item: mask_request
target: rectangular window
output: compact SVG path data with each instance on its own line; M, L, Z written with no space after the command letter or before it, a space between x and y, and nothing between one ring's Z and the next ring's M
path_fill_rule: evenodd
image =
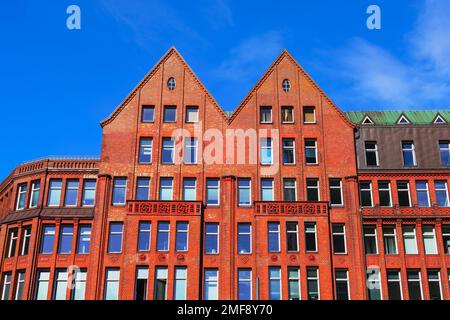
M204 274L204 299L207 300L218 300L219 295L218 292L218 270L216 269L205 269Z
M218 254L219 252L219 224L217 223L206 223L205 226L205 253L208 254Z
M282 298L281 277L281 268L279 267L269 267L269 299L272 300L281 300Z
M53 291L53 295L52 299L55 300L66 300L68 284L68 272L65 270L56 270L55 275Z
M170 123L176 122L176 106L164 106L163 122Z
M185 119L186 123L197 123L198 121L198 107L196 106L187 106L186 108L186 112Z
M296 180L294 179L288 178L284 178L283 181L283 189L284 201L287 201L292 202L297 200L296 184Z
M51 254L53 251L54 242L55 238L55 226L53 225L43 225L42 240L40 254Z
M298 223L296 222L286 222L286 230L287 250L289 252L298 252Z
M330 188L330 204L333 206L342 206L343 204L342 184L342 180L334 178L329 180Z
M343 224L332 224L332 228L333 246L333 252L336 254L346 254L346 242L345 229L345 225Z
M416 190L418 205L420 207L429 207L430 205L430 201L428 187L428 183L425 181L416 181Z
M87 270L85 269L81 269L73 276L72 280L74 286L71 293L71 299L74 300L85 300L86 282Z
M404 226L403 227L403 236L404 242L405 254L418 254L418 250L416 236L416 231L415 226L411 225L406 225Z
M387 225L383 226L383 234L384 248L385 254L398 254L397 246L397 242L396 229L395 225Z
M304 123L307 124L316 123L315 110L315 108L313 107L303 107L303 115Z
M238 269L238 299L241 300L252 300L252 273L251 269Z
M298 267L288 267L288 299L291 300L300 300L300 271Z
M363 227L364 237L365 253L368 254L378 254L377 234L376 227L375 225L364 225Z
M440 154L441 164L443 166L449 166L450 164L450 142L448 141L439 141Z
M336 296L337 300L348 300L350 299L349 290L349 285L348 270L346 269L337 269L336 268L335 273L335 274Z
M26 183L18 185L17 198L16 210L23 210L25 207L27 192L27 184Z
M251 179L245 178L239 178L238 181L238 205L241 206L250 206L251 204Z
M273 201L274 199L274 194L273 179L268 178L265 178L261 179L261 201Z
M8 235L8 244L7 246L8 250L6 256L8 258L14 257L16 253L17 244L18 240L18 230L17 228L13 228L9 230Z
M155 281L154 296L154 300L166 300L167 298L167 287L168 271L166 267L157 267L155 270Z
M440 207L448 207L449 205L449 197L448 193L447 182L445 181L436 181L434 182L435 186L435 190L437 205Z
M18 271L17 275L16 282L15 300L22 300L23 298L24 287L25 281L25 271Z
M65 198L64 202L64 206L76 206L78 201L78 197L79 181L77 180L67 180L66 185Z
M408 289L409 293L409 299L412 300L423 300L422 287L421 279L421 275L419 270L407 270Z
M11 289L12 273L10 272L6 272L8 273L4 273L3 278L3 286L2 291L1 300L10 300L9 296L10 296Z
M32 208L36 208L38 205L40 193L40 181L33 181L31 187L30 203L29 207Z
M433 225L423 225L422 228L422 233L424 244L425 254L438 254L436 239L435 228Z
M272 139L270 138L260 138L260 158L261 164L265 165L269 165L273 163L272 141Z
M367 281L366 281L368 292L369 301L370 300L382 300L381 284L380 275L380 270L377 268L373 269L369 269L366 271L367 277Z
M139 252L143 252L150 251L151 237L151 222L149 221L141 221L143 222L139 222L138 241L138 250Z
M392 205L392 200L391 193L390 182L386 181L379 181L378 184L379 204L382 207L391 207Z
M187 292L187 268L185 267L175 267L175 271L174 292L174 300L186 300Z
M141 121L144 123L149 123L154 122L154 106L144 105L142 108L142 109Z
M268 225L268 248L269 252L280 252L280 224L277 222L269 222Z
M316 223L312 222L305 222L305 250L308 252L316 252L317 250L317 242L316 227Z
M70 254L72 251L73 230L73 225L62 225L60 228L60 235L58 253L61 254Z
M410 207L411 205L411 200L409 186L409 182L405 181L398 181L397 184L399 206L404 207Z
M206 179L206 204L210 206L218 206L219 204L220 186L219 179L208 179L210 178Z
M61 200L62 184L62 180L59 180L51 179L49 184L49 188L47 205L50 206L60 206Z
M305 142L305 160L306 164L318 164L317 145L317 140L315 139L305 139L304 144Z
M185 165L186 164L196 164L197 162L197 138L185 138L184 160Z
M283 162L283 164L295 164L295 140L290 138L283 138L282 141Z
M160 182L159 199L162 201L172 201L173 199L173 178L171 177L162 177L160 178Z
M262 106L264 107L260 107L260 123L272 123L272 107L268 106Z
M141 201L145 201L149 200L150 194L150 178L146 177L138 177L137 179L136 192L136 200Z
M169 251L170 230L170 223L168 222L158 222L157 239L157 251Z
M416 160L414 143L411 141L402 141L403 166L415 166L416 164Z
M379 164L379 159L377 143L372 141L366 141L365 144L365 149L366 165L369 166L378 166Z
M189 226L188 222L177 222L176 225L176 251L187 251L188 249Z
M438 270L427 270L428 282L429 292L430 296L430 300L442 300L441 282L440 277L440 271Z
M126 197L127 179L125 178L121 178L115 177L113 183L113 205L124 205L126 202Z
M82 206L85 207L89 207L94 206L95 202L96 185L96 181L94 180L84 180L83 184L82 197Z
M307 197L307 201L320 201L319 188L319 180L315 178L308 178L307 180L306 178Z
M308 300L319 300L320 298L319 279L319 275L318 268L316 267L307 267L306 271L307 275L307 288Z
M197 197L196 196L196 178L183 178L183 200L186 201L195 201Z
M450 225L442 225L442 233L443 237L444 251L446 254L450 254Z
M282 106L281 109L281 119L282 123L294 123L294 112L293 114L294 108L291 106Z
M152 161L152 155L153 139L151 138L140 138L139 151L139 160L138 160L140 164L150 164Z
M360 191L360 196L361 206L366 207L371 207L373 206L372 195L372 185L370 181L362 181L359 183Z
M108 253L121 253L122 251L122 245L123 227L123 223L119 222L111 222L110 225L109 236L108 249Z
M400 271L396 270L387 270L387 276L388 294L389 300L402 300L402 291L401 280Z
M251 224L243 223L239 223L238 226L238 253L241 254L247 254L251 253Z
M23 228L22 235L21 244L20 255L23 256L28 254L29 246L30 246L31 234L31 230L32 230L31 226L27 226Z
M47 300L48 298L48 293L50 277L50 273L49 270L38 270L36 279L35 300Z
M91 225L80 225L79 228L78 232L78 236L77 253L80 254L88 254L90 251L91 230Z
M140 301L147 300L147 289L148 283L149 267L139 266L136 269L136 279L135 288L134 299Z
M120 273L120 269L112 268L107 268L105 274L105 280L104 299L107 300L118 300L119 298L119 289Z
M163 138L162 141L161 164L174 164L174 156L175 148L174 139L172 138Z

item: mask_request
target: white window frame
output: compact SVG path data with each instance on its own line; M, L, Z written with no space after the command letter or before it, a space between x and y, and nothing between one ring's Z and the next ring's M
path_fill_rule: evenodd
M219 278L219 269L217 268L205 268L203 273L204 277L203 290L204 288L204 297L202 297L206 300L205 296L206 292L205 288L209 286L205 285L208 283L216 283L216 293L217 299L220 299L220 292L219 283L220 285ZM215 279L213 280L207 279L205 275L207 271L214 271L215 273Z
M208 235L211 236L215 236L217 240L217 252L206 252L206 247L205 250L205 254L212 255L218 255L220 252L220 237L219 239L220 233L220 224L217 222L207 222L206 224L216 225L217 227L217 232L207 232L206 227L205 225L205 245L206 243L206 239Z
M151 137L141 137L139 141L139 153L138 157L140 158L141 152L150 156L150 160L148 162L140 161L140 159L138 159L139 164L150 164L152 163L153 153L153 138Z
M306 181L306 191L308 191L308 189L317 189L318 199L317 201L321 201L320 186L320 182L318 178L307 178ZM308 186L308 181L313 181L317 182L317 186Z
M417 201L419 197L418 196L419 192L426 192L427 198L427 205L425 206L421 206L424 207L430 207L431 205L430 195L429 190L428 181L422 180L417 180L419 181L415 181L416 189L416 193ZM418 184L419 183L425 183L425 188L423 189L419 189ZM419 204L418 202L419 207L422 207L419 205Z
M173 299L176 300L187 300L188 274L188 268L185 266L175 266L174 269L174 273L173 292ZM177 291L177 282L180 281L184 281L185 285L184 288L184 292L181 292L184 297L183 299L176 299ZM184 277L177 274L177 271L185 271L185 273Z
M372 182L370 181L360 181L359 184L359 189L360 197L362 200L362 192L365 191L367 192L368 190L370 193L371 205L369 206L363 206L361 201L361 207L364 207L369 208L374 206L373 195L372 186ZM363 183L367 183L369 184L369 188L368 189L366 188L363 189L361 184Z
M187 221L177 221L175 227L175 251L178 252L185 252L189 251L189 222ZM178 236L179 234L183 234L185 233L186 235L186 249L184 250L179 250L176 248L177 244ZM187 227L185 230L179 230L178 227L181 224L185 223Z
M160 177L159 186L159 201L172 201L173 199L174 188L173 185L174 180L173 177ZM170 199L162 200L161 197L163 193L162 190L170 190ZM171 181L170 188L165 186L163 188L162 183L163 179L165 181Z
M269 271L268 269L269 277L269 300L270 298L270 284L273 279L275 281L278 280L280 288L280 301L283 300L283 295L282 272L282 268L279 266L269 266ZM272 278L270 274L270 269L277 269L279 272L279 277Z
M413 206L412 205L412 202L410 188L410 182L408 181L401 180L397 181L397 197L399 193L399 191L407 191L408 193L409 203L409 207ZM399 183L406 183L407 188L405 189L403 189L399 188Z
M436 230L435 225L425 224L423 225L422 226L422 238L424 245L424 251L425 255L436 255L439 253L437 243ZM433 252L427 252L427 247L425 241L425 239L429 239L433 241L433 244L434 248ZM426 227L430 227L432 228L432 232L426 234L425 229ZM432 238L430 237L431 235L432 237Z
M286 189L293 189L294 191L294 201L297 201L298 197L297 196L297 180L294 178L284 178L283 181L283 201L284 199ZM294 183L294 185L292 186L286 186L286 181L293 181Z
M288 248L287 239L286 240L286 248L287 252L299 252L299 234L298 230L299 230L298 222L296 221L286 221L286 231L287 235L291 233L295 234L297 250L288 250ZM288 230L287 225L292 223L293 225L294 223L296 228L295 231L291 230Z
M263 165L273 165L274 160L273 147L273 139L269 137L263 137L261 138L260 139L260 164ZM262 159L263 150L271 150L270 155L271 153L270 162L263 162ZM262 139L265 139L267 146L263 146L262 143Z
M269 235L273 233L273 234L277 234L278 241L277 246L278 246L278 250L274 251L270 251L269 245L268 247L268 252L271 253L280 253L281 251L281 227L279 222L272 221L268 221L267 228L268 243L270 238ZM275 225L277 226L277 230L273 231L270 230L269 225Z
M389 253L389 255L398 255L399 253L398 243L397 234L397 230L396 225L387 224L382 226L383 236L383 244L385 245L386 243L385 238L390 237L394 237L395 245L395 253ZM393 230L393 234L391 233L386 234L385 230L389 228L392 228ZM385 251L384 253L388 255L388 254L385 249L384 251Z
M296 160L295 143L295 139L293 138L283 138L282 141L283 165L294 165L296 164ZM290 151L288 150L292 150L293 156L293 162L291 163L285 163L284 158L284 151ZM290 141L292 142L292 146L286 146L284 145L284 141Z
M308 252L318 252L319 249L318 246L319 245L317 239L317 223L313 221L306 221L304 222L305 242L305 251ZM306 234L308 233L314 233L315 239L315 250L306 250ZM314 227L314 231L307 231L306 225L309 225L307 224L315 226Z
M413 141L403 141L401 142L402 144L401 146L402 152L403 166L410 166L405 164L404 152L406 152L410 151L412 154L413 161L413 165L412 166L417 166L416 154L415 149L415 145ZM404 144L411 144L411 148L405 148Z
M345 281L347 288L348 295L348 299L349 301L352 300L351 297L350 285L349 280L349 270L344 268L339 268L335 269L335 279L336 289L338 281L343 282ZM336 274L337 272L338 271L344 271L346 275L346 277L344 278L338 278ZM336 297L337 295L337 290L336 292Z
M33 204L33 200L35 192L36 193L39 195L40 191L40 180L36 180L31 183L31 190L29 202L29 207L31 208L35 208L38 206L39 200L39 196L38 197L37 202L34 206ZM38 187L35 186L38 185Z
M382 181L378 181L377 185L379 193L381 192L379 191L388 191L389 195L389 199L390 205L388 206L382 206L380 203L380 207L387 207L385 208L391 207L393 206L392 197L391 185L390 181L384 181L380 180ZM380 188L380 183L385 183L389 186L388 187L387 189L383 188Z
M377 236L378 230L378 229L376 225L372 224L368 224L363 226L363 230L364 246L365 244L365 239L370 237L375 238L375 253L364 253L366 254L375 255L379 254L378 239L378 234ZM370 227L368 226L373 227L374 233L372 233L368 234L364 232L364 227Z
M185 122L188 123L198 123L199 119L199 107L197 106L186 106L185 111ZM188 121L188 117L189 111L196 111L196 117L195 121Z
M22 229L23 234L21 246L20 250L20 254L21 256L25 255L25 245L27 242L28 240L28 250L29 248L29 247L31 239L31 231L32 229L31 224L30 226L26 226Z
M334 247L333 248L333 254L338 255L345 255L347 254L347 250L346 231L346 225L343 223L334 223L336 224L332 224L332 229L331 227L332 233L332 237L336 236L335 235L339 236L343 236L344 240L344 252L338 253L336 253ZM333 225L340 226L342 226L342 232L334 232L333 227ZM334 238L333 240L333 245L334 243Z
M125 177L115 177L113 180L113 186L112 201L112 205L116 206L125 205L126 203L126 199L127 189L128 179ZM125 193L125 197L124 202L114 202L114 193L115 193L117 189L124 189ZM125 183L124 185L120 184L121 185L115 185L116 181L124 181Z
M212 207L216 207L220 206L220 201L221 195L220 191L221 183L220 179L216 178L207 178L206 181L205 189L206 193L206 206ZM218 196L217 203L209 204L207 203L208 185L208 181L217 181L217 186L209 187L209 189L217 189Z
M366 166L372 167L373 166L379 166L380 162L379 160L378 143L375 141L365 141L364 143L365 155L364 153L365 157ZM373 152L375 153L376 163L375 165L369 165L367 159L368 159L367 154L367 152ZM374 144L374 148L367 148L366 143L372 143Z
M439 286L440 293L441 299L444 299L442 287L441 278L441 274L440 270L436 269L428 269L427 272L427 281L428 287L430 282L438 282ZM430 280L428 273L431 271L433 271L437 272L438 276L438 280Z
M402 301L404 299L403 294L403 290L401 274L400 270L395 270L389 269L387 270L386 271L386 278L388 286L388 291L389 289L389 282L397 282L399 283L400 291L400 297ZM398 280L395 280L389 279L389 275L388 277L389 272L396 272L398 277Z
M12 272L7 272L3 274L2 292L1 300L9 300L9 297L6 296L6 288L9 287L8 290L8 294L11 294L12 284Z
M8 251L7 258L10 258L14 256L16 252L12 252L13 250L12 246L13 242L14 241L15 241L14 250L17 250L18 240L18 228L10 228L8 234Z
M317 122L316 114L315 110L316 110L314 106L304 106L302 110L303 112L303 123L306 124L316 124ZM306 122L305 114L305 110L307 109L312 110L313 112L314 117L314 121L313 122L307 121Z
M447 206L441 206L444 207L449 207L450 205L448 189L447 181L445 180L435 180L434 182L435 192L436 195L437 191L445 191L447 202ZM439 182L444 183L445 187L445 189L437 188L436 186L436 182Z
M64 193L64 207L76 207L78 206L79 192L80 187L80 183L79 179L67 179L66 182L66 189ZM75 204L67 204L67 195L69 190L76 191L76 197ZM76 188L72 186L70 188L69 185L72 181L72 183L76 182Z
M253 250L252 245L252 225L251 223L238 223L237 229L238 233L238 240L239 242L239 236L242 235L248 235L250 239L250 250L247 252L242 252L238 251L238 254L244 255L248 255L252 254ZM240 224L243 225L248 225L250 228L248 232L240 232L239 230L239 226ZM238 246L238 242L237 243Z
M241 207L250 207L252 204L252 183L251 178L239 178L237 179L238 191L237 195L238 197L238 206ZM241 188L247 190L248 188L249 192L249 203L242 203L240 202L241 200L239 196L239 192ZM249 182L248 186L242 187L239 186L239 181L247 181Z
M26 275L25 271L22 270L17 272L16 286L14 296L16 301L17 300L22 300L24 292L25 276ZM19 289L21 285L23 286L22 289L22 297L19 297Z
M156 228L157 228L156 232L157 234L156 245L156 249L155 247L156 252L169 252L170 250L170 233L171 225L170 221L158 221ZM167 240L168 238L167 244L167 248L166 250L158 249L158 239L162 233L167 233ZM160 229L160 225L161 227L163 222L164 223L167 224L168 228L163 230Z
M253 273L251 268L238 268L238 298L239 296L239 285L241 282L250 283L250 300L253 300ZM240 271L249 271L250 273L250 278L241 278L239 272Z
M402 226L402 230L403 242L405 250L405 255L415 255L419 254L418 251L417 234L417 230L416 225L407 224ZM414 237L415 245L415 253L407 253L406 250L406 244L405 240L409 237L410 237L412 236ZM411 227L413 228L413 232L408 231L406 232L405 232L405 227Z
M183 191L182 193L183 201L196 201L197 199L197 188L196 190L197 184L197 179L194 177L184 177L183 180ZM187 190L193 190L195 195L195 199L193 200L186 200L185 195L185 191ZM194 181L194 187L188 186L185 185L185 182L189 180L190 181Z
M281 123L286 124L291 124L295 122L295 118L294 107L292 106L282 106L281 109ZM283 118L283 114L284 110L290 110L292 115L292 121L284 121Z
M300 301L302 297L301 294L301 279L300 268L296 266L288 266L287 270L288 286L287 284L288 290L288 298L289 300L290 290L290 282L292 281L296 281L298 284L298 293L299 299ZM290 276L290 272L291 270L295 270L296 271L298 276L296 277L292 277Z
M422 274L421 270L409 269L407 269L407 277L408 291L409 293L409 282L417 282L418 281L420 286L421 300L425 299L424 298L423 289L422 278ZM409 277L408 276L408 270L411 271L417 271L419 276L419 280L414 280L410 281Z
M307 163L305 158L305 165L316 165L319 163L318 154L318 143L316 138L306 138L304 139L305 155L306 157L306 152L309 149L313 149L315 154L315 162ZM314 142L314 146L307 146L307 142Z
M344 206L343 189L342 179L338 178L330 178L329 184L330 192L330 205L333 207L340 207ZM339 189L341 200L342 201L338 204L332 204L331 201L331 189ZM339 181L339 186L332 186L331 183L332 180L337 181Z
M273 108L270 106L260 106L260 119L259 119L261 124L269 124L273 123ZM263 121L262 116L263 109L265 111L270 110L270 121Z
M261 200L264 201L269 201L269 200L262 200L263 190L268 190L270 189L272 194L272 200L270 200L270 201L274 201L275 198L274 193L274 179L272 178L261 178L260 184L261 188ZM271 183L271 187L269 188L267 187L263 187L262 182L264 181L262 180L266 181L270 181Z
M28 186L27 183L23 183L18 185L17 198L16 209L17 211L25 209L27 200L26 198L28 190ZM20 204L22 196L24 196L23 207L20 207Z
M308 267L306 268L307 284L309 280L316 280L317 282L317 287L318 293L317 291L318 299L316 300L321 300L320 280L320 278L319 267ZM309 277L308 274L308 269L315 269L316 273L316 277ZM309 291L307 286L307 295L309 295Z
M197 164L198 162L198 139L195 137L185 137L184 142L184 164ZM194 150L194 157L193 161L187 161L186 157L189 153L190 156L190 152L193 148Z

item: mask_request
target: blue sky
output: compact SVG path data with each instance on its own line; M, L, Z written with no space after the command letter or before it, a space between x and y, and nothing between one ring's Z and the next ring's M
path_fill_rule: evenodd
M1 126L3 135L0 163L0 180L17 165L25 161L46 156L99 155L101 139L100 121L108 116L170 46L175 45L219 103L226 110L233 110L283 48L287 48L335 102L344 110L365 109L413 109L446 108L450 107L450 0L371 0L261 1L207 0L186 1L134 0L58 0L15 0L0 4L0 68ZM382 11L382 30L368 30L366 26L366 8L373 3L379 5ZM81 7L81 30L67 30L66 25L66 9L71 3Z

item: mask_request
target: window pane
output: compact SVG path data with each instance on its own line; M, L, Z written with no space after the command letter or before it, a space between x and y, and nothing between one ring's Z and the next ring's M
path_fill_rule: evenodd
M164 122L176 122L176 107L174 106L164 106L164 117L163 115Z
M160 178L160 200L165 201L171 201L173 198L173 178Z
M43 235L41 249L41 253L46 254L50 254L54 251L53 250L55 235L55 226L52 226L48 225L43 227Z
M279 223L268 223L268 246L269 252L279 252L280 250L280 227Z
M59 253L62 254L67 254L71 253L72 242L73 236L73 226L69 225L65 225L67 226L61 226L60 231L60 236Z
M168 251L169 249L169 243L170 227L170 223L168 222L159 222L158 224L157 245L157 251Z
M274 191L273 193L273 179L261 179L261 201L271 201L275 200L273 198Z
M96 181L94 180L85 180L83 183L82 205L83 206L94 206L95 201L96 185Z
M149 251L150 249L151 235L151 222L140 222L139 225L138 246L138 251L142 252L145 251Z
M108 246L108 253L120 253L122 250L122 241L123 227L123 223L119 223L113 222L115 223L110 223L109 243Z
M198 122L198 107L186 107L186 122L191 123Z
M188 249L188 223L186 222L177 222L176 227L176 250L179 251L187 251Z
M152 138L141 138L140 140L139 153L139 163L151 163L152 161L152 152L153 142Z
M272 300L281 300L281 269L278 267L269 267L269 299Z
M205 252L208 254L217 254L219 249L218 247L219 243L219 224L217 223L206 223L205 228Z
M143 106L142 111L142 122L153 122L154 120L154 107L152 106Z
M60 180L50 180L50 186L48 200L48 206L58 206L60 205L62 186L62 181Z
M218 300L219 295L218 294L218 270L214 269L207 269L206 271L205 269L204 292L204 299L207 300Z
M238 299L241 300L251 300L252 298L252 274L251 270L245 269L241 269L239 270L238 271Z
M238 179L238 204L242 206L247 206L251 204L251 180L249 179Z
M114 179L113 188L113 205L121 205L125 204L126 200L126 187L127 179L125 178L116 178Z
M219 205L219 180L217 179L207 179L206 186L207 187L206 194L206 201L207 205Z
M91 226L89 225L79 226L79 236L77 248L77 253L80 254L88 254L90 249L91 230Z
M195 201L196 199L196 179L194 178L184 178L183 181L183 200L186 201Z
M138 176L137 181L136 200L149 200L150 184L150 178L144 177L139 177Z
M238 224L238 252L241 254L246 253L250 253L251 251L251 225L249 224Z

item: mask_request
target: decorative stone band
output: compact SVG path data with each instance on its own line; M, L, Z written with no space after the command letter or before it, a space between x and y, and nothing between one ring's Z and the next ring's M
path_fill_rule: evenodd
M129 213L134 214L143 214L166 215L200 215L202 211L202 203L199 201L128 201L128 209Z
M328 215L328 202L255 202L256 212L257 215L276 215L274 214L283 215Z

